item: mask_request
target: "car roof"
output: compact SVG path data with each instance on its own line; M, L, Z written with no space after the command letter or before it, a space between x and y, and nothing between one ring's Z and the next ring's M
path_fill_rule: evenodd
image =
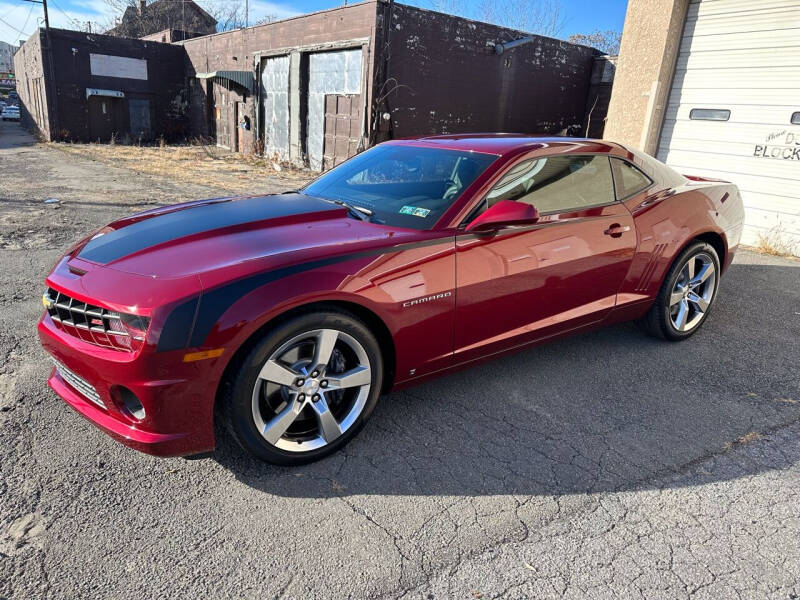
M507 133L474 133L466 134L440 135L411 138L397 139L387 143L394 145L408 145L466 151L472 151L500 155L504 155L517 152L522 149L533 150L546 147L553 148L575 148L576 145L600 141L587 138L557 137L529 134Z

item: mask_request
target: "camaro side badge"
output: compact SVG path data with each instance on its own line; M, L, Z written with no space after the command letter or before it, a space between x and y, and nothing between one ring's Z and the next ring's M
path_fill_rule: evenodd
M409 307L443 298L450 297L453 293L449 291L445 292L420 298L404 302L402 306L405 307Z

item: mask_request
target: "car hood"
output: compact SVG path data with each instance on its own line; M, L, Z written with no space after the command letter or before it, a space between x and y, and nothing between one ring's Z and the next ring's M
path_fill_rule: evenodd
M78 245L71 254L71 262L79 268L99 265L119 271L154 278L178 278L246 265L248 270L277 267L289 262L322 257L382 240L402 238L393 229L347 217L346 209L323 199L296 193L287 194L214 199L176 205L145 212L116 221Z

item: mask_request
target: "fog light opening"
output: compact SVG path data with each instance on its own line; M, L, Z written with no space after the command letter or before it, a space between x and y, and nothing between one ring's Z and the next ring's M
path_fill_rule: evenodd
M139 421L145 418L146 414L145 410L138 398L130 389L120 385L116 387L115 385L117 394L119 408L125 415L132 419Z

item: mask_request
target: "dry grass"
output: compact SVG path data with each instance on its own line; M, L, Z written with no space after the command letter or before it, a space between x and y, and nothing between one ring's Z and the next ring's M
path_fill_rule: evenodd
M751 431L737 439L735 442L729 442L724 445L724 449L727 451L742 445L748 444L759 440L763 438L763 435L760 433L755 431Z
M787 241L783 237L781 228L779 226L769 230L765 233L759 233L757 246L755 248L757 252L773 256L791 256L797 254L800 249L797 245Z
M53 148L141 173L164 177L173 180L219 188L230 191L259 193L267 190L271 191L277 186L286 188L297 187L310 179L314 175L307 171L283 168L263 158L232 153L205 144L170 146L162 143L158 146L144 146L90 143L49 143Z

